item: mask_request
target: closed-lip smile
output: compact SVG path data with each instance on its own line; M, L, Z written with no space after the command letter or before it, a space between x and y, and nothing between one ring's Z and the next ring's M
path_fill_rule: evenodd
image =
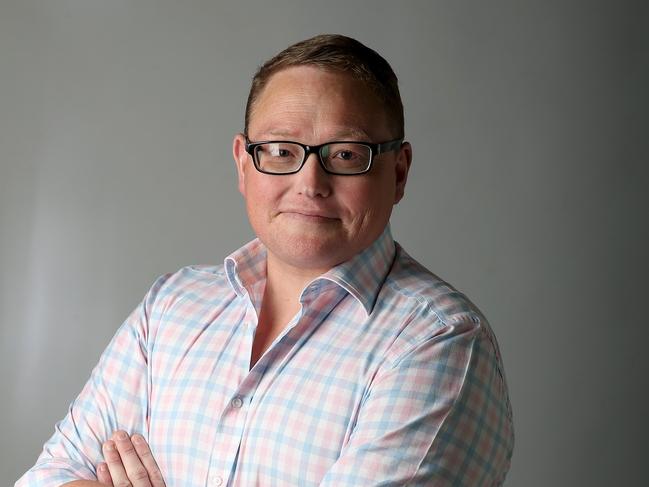
M279 212L281 214L286 214L287 216L299 219L312 220L337 220L338 218L331 213L321 210L297 209L286 209Z

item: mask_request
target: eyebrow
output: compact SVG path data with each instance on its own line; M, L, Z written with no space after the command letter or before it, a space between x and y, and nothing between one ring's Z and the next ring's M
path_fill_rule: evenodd
M368 133L361 129L355 129L343 129L333 133L331 140L356 140L363 141L372 140ZM292 131L282 130L270 130L270 131L263 133L271 138L276 137L291 139L297 137L297 133Z

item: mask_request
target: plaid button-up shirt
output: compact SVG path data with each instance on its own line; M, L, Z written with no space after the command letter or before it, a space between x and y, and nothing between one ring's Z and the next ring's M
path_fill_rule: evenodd
M157 280L142 302L118 330L84 388L46 445L35 466L18 481L17 486L53 486L76 479L96 479L96 466L102 459L101 445L117 428L145 435L169 487L208 486L370 486L375 485L500 486L508 469L513 447L512 416L496 338L482 315L467 298L414 261L392 238L389 227L368 249L312 281L300 294L301 309L251 370L250 355L265 284L266 250L257 239L227 257L223 266L188 267Z

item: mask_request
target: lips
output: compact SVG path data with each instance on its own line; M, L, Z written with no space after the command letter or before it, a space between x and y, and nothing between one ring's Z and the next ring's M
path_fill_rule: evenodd
M307 209L301 208L295 209L289 208L291 209L284 209L279 211L280 214L284 214L290 217L307 220L336 220L340 219L332 212L319 209Z

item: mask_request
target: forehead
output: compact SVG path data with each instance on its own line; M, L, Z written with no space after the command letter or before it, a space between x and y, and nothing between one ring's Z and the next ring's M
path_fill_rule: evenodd
M251 110L249 133L256 135L269 134L285 135L311 133L315 138L319 135L326 137L348 134L358 138L378 139L387 136L387 116L382 103L370 85L343 72L327 70L313 66L294 66L279 71L273 74L259 94Z

